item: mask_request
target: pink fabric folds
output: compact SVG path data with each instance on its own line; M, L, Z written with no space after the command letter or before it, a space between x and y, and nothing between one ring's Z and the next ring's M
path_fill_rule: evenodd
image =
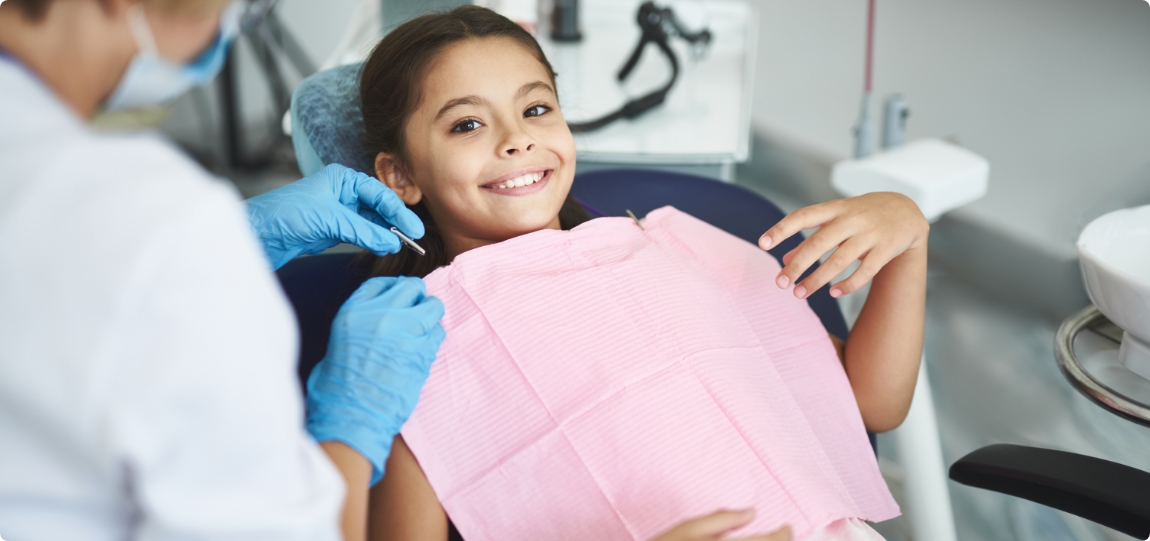
M418 406L403 433L445 509L467 541L646 540L682 520L723 508L755 507L759 514L745 532L767 531L790 523L798 539L835 520L850 517L884 521L899 513L879 473L848 382L825 331L806 303L772 284L779 264L760 249L675 209L666 206L648 215L643 232L629 218L599 218L570 231L541 231L465 253L427 278L429 291L445 301L447 335Z

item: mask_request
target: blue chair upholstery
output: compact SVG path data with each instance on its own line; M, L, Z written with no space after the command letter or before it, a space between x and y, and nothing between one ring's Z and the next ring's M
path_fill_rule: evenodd
M306 176L331 163L338 163L370 175L374 176L374 155L364 150L365 130L360 103L359 82L363 63L337 67L317 73L304 79L293 92L290 109L293 145L301 171Z
M366 269L355 265L355 253L338 253L296 258L277 271L277 277L291 304L296 315L300 336L299 361L297 367L301 385L305 383L312 369L326 354L332 323L339 309L355 290L368 278Z

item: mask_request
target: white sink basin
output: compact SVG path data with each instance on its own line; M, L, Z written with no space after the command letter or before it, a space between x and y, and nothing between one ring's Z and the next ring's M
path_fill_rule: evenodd
M1132 372L1150 381L1150 205L1110 212L1098 218L1086 226L1077 242L1082 274L1088 295L1101 312L1126 331L1119 352L1120 362Z

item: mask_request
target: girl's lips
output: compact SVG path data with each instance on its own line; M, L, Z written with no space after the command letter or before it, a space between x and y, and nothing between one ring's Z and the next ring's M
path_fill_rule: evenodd
M508 182L500 183L493 183L494 185L489 185L481 186L481 189L497 195L518 196L528 195L539 192L545 188L551 178L553 171L549 169L543 172L542 177L532 183L522 186L499 188L498 185L506 185Z

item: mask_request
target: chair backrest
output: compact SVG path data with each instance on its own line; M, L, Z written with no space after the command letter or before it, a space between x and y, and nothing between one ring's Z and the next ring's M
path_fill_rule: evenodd
M312 369L326 354L332 323L340 307L367 278L366 270L355 264L355 253L335 253L298 258L283 266L276 274L295 312L300 333L300 345L298 369L301 384L305 382Z
M307 77L294 90L290 108L293 145L301 172L306 176L331 163L338 163L374 176L374 156L364 149L365 131L360 102L359 85L362 63L333 67Z
M571 192L593 215L626 216L626 209L640 217L657 208L670 205L756 245L758 238L786 214L764 197L743 187L691 175L649 170L626 169L597 171L577 176ZM824 286L809 296L807 301L829 333L843 339L847 336L847 327L837 301L829 295L829 286ZM783 256L802 241L801 235L796 235L769 251L780 263ZM807 275L818 267L817 263L808 270ZM762 277L771 281L775 277Z

